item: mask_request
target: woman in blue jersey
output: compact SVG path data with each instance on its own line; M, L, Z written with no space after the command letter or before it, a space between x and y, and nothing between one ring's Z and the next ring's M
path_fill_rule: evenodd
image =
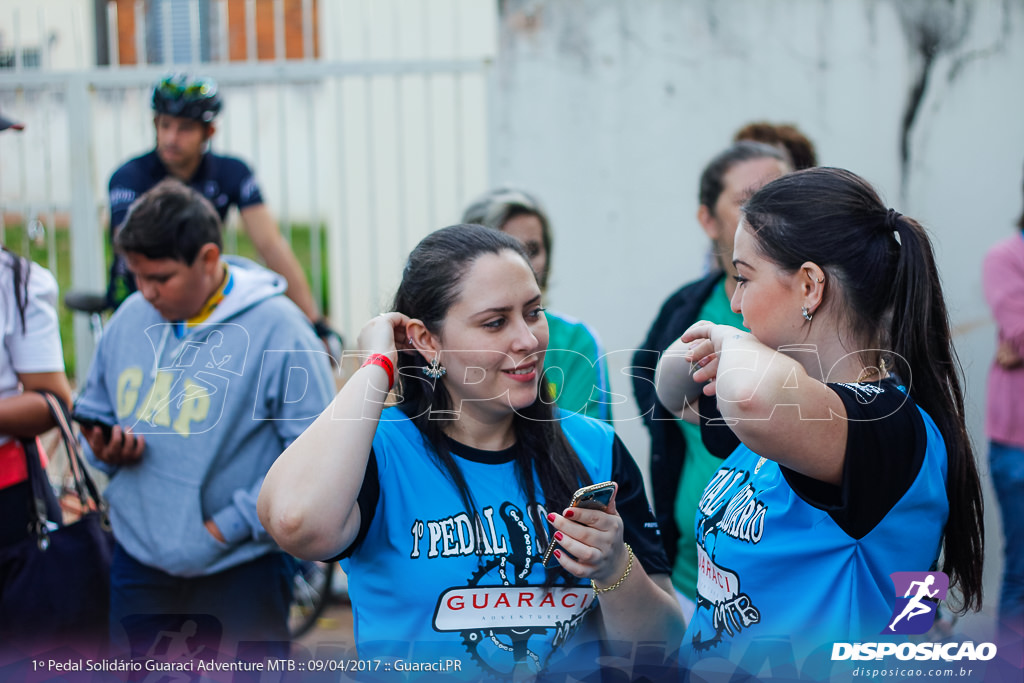
M725 459L705 490L696 517L699 573L697 611L685 638L695 657L718 656L759 666L763 658L752 654L755 644L803 659L816 648L831 650L834 642L875 641L928 629L931 616L890 628L897 597L892 572L945 572L963 610L980 607L983 546L982 499L973 455L965 429L963 400L947 315L929 238L918 222L887 208L866 181L845 170L822 168L793 173L764 186L744 205L733 253L738 285L731 304L751 333L704 321L692 325L661 359L657 379L659 398L670 411L701 423L704 440Z
M317 421L280 457L266 478L259 500L260 518L285 550L310 560L340 556L348 574L359 657L382 661L392 672L409 662L458 661L443 672L467 679L581 675L598 668L599 640L611 641L622 665L632 662L635 642L661 642L660 662L679 645L683 623L668 580L668 567L636 464L606 423L554 408L540 379L548 335L537 279L518 240L477 224L445 228L426 237L410 255L392 312L373 318L361 331L358 347L369 356ZM567 507L576 488L609 479L619 484L607 511ZM551 533L559 545L554 569L540 562ZM396 379L397 406L384 407Z

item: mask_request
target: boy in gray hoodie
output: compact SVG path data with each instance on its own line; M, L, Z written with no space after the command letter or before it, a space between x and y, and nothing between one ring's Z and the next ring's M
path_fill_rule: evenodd
M284 278L247 260L221 257L221 222L211 203L179 181L167 180L142 196L132 207L116 241L140 287L118 310L107 325L74 413L87 424L111 425L82 427L96 465L111 475L106 493L116 543L112 567L110 628L113 644L138 656L160 654L159 638L200 627L192 652L204 647L221 650L235 642L286 643L292 564L265 532L256 514L256 497L269 466L330 402L334 386L327 354L304 315L285 295Z

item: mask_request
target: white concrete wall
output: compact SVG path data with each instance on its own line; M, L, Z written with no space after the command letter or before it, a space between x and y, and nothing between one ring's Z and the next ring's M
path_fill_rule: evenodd
M665 296L701 273L706 241L695 220L698 177L707 161L729 143L735 130L752 119L795 123L816 142L821 164L847 167L872 181L894 208L921 220L932 231L967 380L969 426L983 464L985 452L983 428L985 373L994 348L994 329L980 290L981 261L986 247L1010 233L1022 209L1021 182L1024 153L1024 3L1018 1L830 0L674 0L623 2L608 0L506 0L500 27L500 50L491 90L491 181L520 184L540 195L551 212L556 241L549 303L591 323L613 353L640 343ZM616 409L617 428L638 459L647 463L648 436L637 418L629 379L619 374L631 354L612 353L612 388L629 399ZM904 111L924 61L913 39L924 25L942 38L911 130L905 183L900 148ZM998 523L990 519L990 550L999 550Z

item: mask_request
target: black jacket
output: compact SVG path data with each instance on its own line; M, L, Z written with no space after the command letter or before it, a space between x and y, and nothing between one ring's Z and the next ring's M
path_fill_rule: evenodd
M674 506L687 449L686 441L676 423L676 418L661 405L657 398L654 380L657 363L660 356L696 320L701 308L725 274L717 271L700 280L685 285L666 300L640 349L634 355L632 373L634 392L642 416L651 436L650 468L655 515L661 531L661 535L670 564L674 564L679 534L674 517Z

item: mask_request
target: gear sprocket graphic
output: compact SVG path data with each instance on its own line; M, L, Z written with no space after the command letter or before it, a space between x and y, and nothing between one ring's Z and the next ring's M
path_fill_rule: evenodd
M461 632L462 642L471 659L484 671L498 679L511 677L519 663L528 659L533 662L532 673L538 673L543 667L543 663L538 655L525 646L531 635L546 632L548 628L526 628L520 629L515 628L489 629L475 629ZM521 658L515 660L510 671L500 671L479 654L479 647L486 642L491 643L499 649L513 653L518 649L522 649ZM468 586L477 586L485 576L497 569L504 570L506 562L504 557L493 559L479 566L469 582ZM508 636L511 642L507 643L499 639L501 635ZM510 585L505 581L505 585Z

